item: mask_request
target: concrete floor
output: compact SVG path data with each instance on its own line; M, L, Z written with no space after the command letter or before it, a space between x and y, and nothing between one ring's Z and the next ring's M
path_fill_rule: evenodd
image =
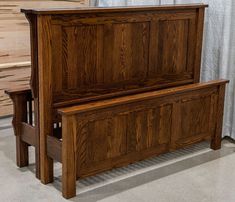
M137 163L131 165L124 168L117 169L78 181L77 186L77 196L69 201L88 202L93 202L97 201L104 202L198 202L235 202L235 145L225 140L224 139L222 149L218 151L214 151L210 150L207 141L194 146L174 152L166 154ZM10 119L0 119L0 202L54 202L67 201L61 197L61 165L57 163L55 166L55 179L54 183L47 185L42 185L34 176L34 159L32 154L30 159L31 165L27 168L17 168L15 164L15 143L12 128L8 128L10 123Z

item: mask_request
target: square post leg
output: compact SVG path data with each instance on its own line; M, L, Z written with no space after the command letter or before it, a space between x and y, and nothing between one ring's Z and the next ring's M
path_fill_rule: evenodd
M213 137L212 136L211 145L211 149L216 150L220 149L221 147L222 134L223 118L224 106L225 88L225 84L220 86L219 85L218 101L217 99L218 105L216 116L216 122L215 133Z
M13 102L14 109L14 113L12 123L14 130L14 131L16 138L16 162L18 167L23 167L28 166L28 147L29 145L21 140L21 123L23 122L27 122L27 99L26 95L22 95L15 95L11 97L11 98Z
M75 139L76 131L76 127L73 126L75 122L73 122L73 117L62 117L62 194L64 198L68 199L73 197L76 196L76 153L75 146L76 142Z

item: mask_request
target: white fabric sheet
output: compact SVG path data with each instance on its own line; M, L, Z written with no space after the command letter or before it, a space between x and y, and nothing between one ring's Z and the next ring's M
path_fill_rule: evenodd
M227 88L225 102L225 108L223 130L223 136L229 136L235 139L235 101L234 97L235 79L235 12L233 11L235 8L235 0L205 0L202 2L208 3L209 7L206 12L205 21L204 39L203 52L202 62L201 79L203 81L209 81L209 80L222 78L231 80Z

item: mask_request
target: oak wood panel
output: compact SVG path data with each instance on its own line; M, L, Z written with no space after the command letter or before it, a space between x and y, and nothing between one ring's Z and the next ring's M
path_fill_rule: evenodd
M76 136L71 144L75 145L75 149L70 152L75 152L77 157L76 160L77 168L76 172L77 178L85 176L118 166L124 158L127 164L129 156L134 155L138 156L143 152L151 151L155 148L156 155L161 151L173 150L177 148L181 148L206 139L211 139L213 142L216 138L220 139L215 132L215 127L220 127L222 119L218 120L214 119L216 113L221 113L221 108L220 103L217 98L222 92L227 82L226 80L222 80L201 84L195 84L159 91L127 96L121 98L95 102L58 110L67 124L72 124L66 121L73 120L73 133ZM175 110L175 105L178 105L178 110ZM62 123L62 128L67 126ZM130 158L128 162L134 162ZM178 129L173 127L178 126Z
M191 142L202 139L204 137L209 137L213 136L211 135L213 130L211 130L214 125L214 122L211 126L210 123L211 120L215 114L211 111L211 106L215 107L216 103L210 101L214 98L213 97L218 92L212 92L212 94L206 95L196 96L192 98L187 98L180 101L179 105L179 109L177 113L177 123L179 127L178 133L174 140L175 142L174 141L175 146L179 148Z
M169 21L165 20L166 21L160 21L159 24L159 48L163 53L163 55L159 54L158 59L160 64L157 65L158 69L160 67L159 73L166 72L169 74L172 73L178 73L183 72L187 70L187 54L188 50L184 47L187 47L188 39L188 28L189 30L188 20L173 20ZM167 39L169 40L164 40Z
M101 15L60 15L52 16L51 24L52 34L52 56L51 61L52 67L51 72L57 71L57 74L52 74L52 79L53 103L67 102L73 100L85 102L88 98L93 99L101 99L122 93L133 93L135 90L142 91L148 90L148 88L155 89L182 84L193 83L194 80L198 80L198 75L194 73L195 69L200 69L200 65L194 61L196 58L195 53L197 36L195 32L198 28L197 26L199 9L189 9L184 12L180 11L157 13L159 12L145 13L126 13L121 15L117 13L111 15L106 13Z
M184 100L182 101L181 106L182 119L181 123L182 127L182 133L181 133L183 137L186 137L190 135L196 135L202 133L206 133L210 127L204 123L211 119L210 118L210 103L211 97L207 95L204 99L200 99L200 98Z

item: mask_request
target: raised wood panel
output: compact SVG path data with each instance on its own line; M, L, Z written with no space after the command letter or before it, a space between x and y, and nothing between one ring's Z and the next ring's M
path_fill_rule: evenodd
M203 98L199 97L195 99L183 101L181 105L181 113L182 119L181 124L182 132L181 134L183 138L186 138L192 136L204 134L209 132L209 125L204 123L211 120L210 119L210 104L211 96L208 96Z
M142 79L146 78L147 71L148 67L148 55L149 33L149 23L145 22L141 22L137 23L127 23L113 24L112 27L108 26L108 34L106 31L105 33L107 37L105 43L104 51L107 55L106 59L107 63L104 65L111 70L108 74L108 68L105 76L111 77L111 82L117 83L121 81L125 81L138 79ZM110 47L111 48L113 52L110 51Z
M89 26L67 27L63 28L64 34L63 43L64 41L63 48L63 54L68 55L67 62L65 56L64 57L63 65L64 73L61 78L64 79L63 87L64 91L77 88L84 89L90 88L99 82L99 76L98 72L100 67L99 63L98 58L100 58L99 53L103 54L102 51L97 49L100 47L99 42L99 30L102 29L101 27L95 25ZM75 50L75 54L69 54L70 50Z
M111 16L99 16L95 18L93 16L73 15L61 17L61 16L52 17L52 38L57 40L52 40L52 70L58 73L53 75L53 99L55 103L76 99L83 99L108 96L114 93L127 93L136 90L143 91L148 88L155 89L194 82L194 69L199 67L195 66L196 35L195 34L197 18L197 10L189 10L185 13L177 12L171 13L133 14L126 14L122 16L115 14L115 18Z
M164 90L127 96L117 99L113 99L89 103L60 110L64 119L73 117L73 124L76 128L73 133L76 144L75 156L77 156L77 177L82 177L121 165L127 164L142 159L141 153L150 156L171 150L184 147L197 142L207 139L215 139L217 124L221 124L221 120L217 123L216 116L221 110L218 106L218 97L221 89L225 87L225 80L220 83L196 84L187 86Z
M90 165L92 165L95 163L104 161L106 159L114 157L119 156L125 152L125 144L123 143L125 135L124 131L119 132L116 125L115 130L112 130L113 126L112 124L116 124L120 126L121 130L123 127L122 122L119 122L118 117L116 120L106 119L94 121L87 122L84 127L82 124L78 130L80 134L79 135L79 142L81 146L78 149L78 165L79 169L83 169Z
M106 110L95 115L94 114L86 115L86 119L77 118L77 122L79 125L77 131L77 138L79 147L77 147L77 159L79 174L84 173L88 169L96 169L97 164L102 162L105 163L111 159L115 159L134 152L140 152L161 145L169 144L171 131L171 113L172 105L167 105L159 106L156 103L155 106L144 109L140 106L133 106L129 105L128 108L113 108L112 111Z
M195 33L196 27L196 15L192 15L186 19L185 16L177 15L173 17L166 16L162 15L165 17L160 17L151 23L151 29L150 50L151 50L150 54L149 77L159 77L172 82L171 79L176 79L178 74L182 80L186 78L186 74L189 78L194 78L196 75L193 74L193 70L199 68L194 64L195 58L196 37Z
M188 20L175 20L169 21L165 20L167 21L160 21L159 24L159 40L158 38L159 44L159 50L162 54L158 54L158 65L157 65L159 69L158 73L163 74L179 74L187 71L187 60L188 34L188 30L189 28L188 24Z
M96 120L91 119L87 121L82 121L78 120L80 123L78 127L78 143L80 146L77 151L78 155L78 168L81 169L87 168L86 167L105 160L108 159L123 155L126 153L126 127L127 121L125 115L118 115L112 118L108 117L107 119L104 118Z
M214 134L215 130L215 119L217 107L217 94L214 90L210 92L206 92L199 94L196 93L190 97L182 98L181 102L177 103L179 110L177 111L178 115L178 118L177 122L178 126L176 129L178 134L174 138L174 144L176 148L184 146L202 139L208 139Z
M200 140L205 139L210 139L211 135L215 133L215 119L217 108L217 91L213 90L208 90L210 91L205 90L200 92L200 94L196 93L197 92L192 92L190 96L183 97L181 101L174 104L174 114L177 114L174 127L176 132L172 135L172 148L174 149L191 144Z
M148 53L148 38L149 28L148 23L123 23L123 24L76 26L67 27L63 28L63 73L62 77L64 81L63 85L63 89L75 89L80 88L80 91L95 88L96 85L110 85L115 86L118 82L133 79L146 77ZM69 54L70 50L75 50L75 54Z
M62 99L70 94L70 98L74 96L76 97L85 93L96 93L108 91L108 89L125 88L124 84L120 87L120 82L129 82L134 84L138 84L138 79L144 80L146 77L148 66L149 23L124 23L122 24L76 26L60 27L55 24L53 33L55 38L59 38L61 43L54 41L53 45L55 50L53 59L55 63L54 67L59 74L53 75L55 99ZM71 50L73 50L75 54L70 54ZM60 29L63 33L60 34Z

